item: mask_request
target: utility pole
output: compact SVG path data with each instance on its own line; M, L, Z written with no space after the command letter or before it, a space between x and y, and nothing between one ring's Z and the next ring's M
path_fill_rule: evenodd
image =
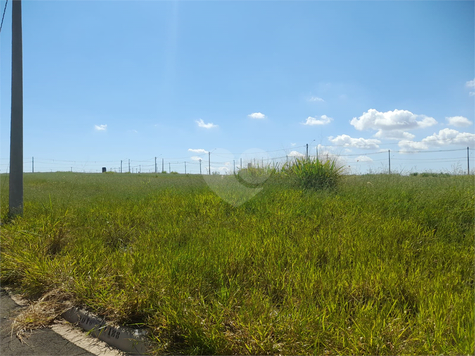
M467 172L468 176L470 174L469 161L469 147L467 147Z
M186 161L184 162L185 170L185 175L186 173Z
M32 173L34 173L34 157L32 157Z
M164 158L162 158L162 172L164 172Z
M242 158L240 158L240 168L242 171Z
M306 144L306 159L308 159L308 144Z
M157 173L157 157L155 157L155 173Z
M122 173L122 161L121 159L120 168L120 173Z
M169 173L171 173L171 164L169 161Z
M130 159L128 159L128 172L130 173L131 172L130 167Z
M389 165L389 174L391 174L391 167L390 154L390 150L388 150Z
M211 175L210 162L210 152L208 152L209 158L209 175Z
M10 148L10 164L9 187L9 214L12 218L17 215L23 215L23 79L22 56L22 25L21 0L12 0L12 76L11 109L11 125Z
M233 160L233 173L235 176L235 160Z

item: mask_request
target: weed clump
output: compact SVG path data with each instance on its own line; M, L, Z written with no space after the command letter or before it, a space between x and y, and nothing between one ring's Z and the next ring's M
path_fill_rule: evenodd
M336 188L343 174L343 167L337 164L336 160L328 160L324 161L312 158L298 158L290 163L284 165L278 174L282 176L283 180L288 182L292 185L308 190L332 189Z

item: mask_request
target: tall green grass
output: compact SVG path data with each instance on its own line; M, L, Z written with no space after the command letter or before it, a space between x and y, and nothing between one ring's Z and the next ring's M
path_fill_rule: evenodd
M338 189L313 189L315 184L288 187L279 183L279 171L274 173L257 196L238 207L227 204L210 189L201 177L176 175L25 174L25 215L1 226L1 282L12 286L32 297L38 297L53 289L61 289L71 294L75 303L117 322L150 327L154 342L154 353L215 354L446 354L451 355L474 354L474 342L474 181L472 177L432 177L387 175L339 176ZM7 193L6 175L2 175L2 221L6 217Z

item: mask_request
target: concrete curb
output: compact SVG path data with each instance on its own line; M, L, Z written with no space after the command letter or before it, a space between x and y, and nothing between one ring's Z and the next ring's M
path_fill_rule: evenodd
M87 331L92 335L112 346L122 351L132 354L145 355L150 345L147 339L148 334L148 330L144 329L134 329L126 327L117 327L108 325L104 319L101 319L86 311L74 307L60 315L66 320L72 324L78 325L83 329Z
M151 344L147 338L149 333L147 329L135 329L121 326L117 327L108 325L106 321L96 316L89 312L74 307L61 314L61 317L70 323L80 327L91 335L101 340L110 346L130 354L137 355L146 355ZM11 289L7 287L2 287L8 294L16 304L24 307L28 306L28 302L17 295L13 294Z

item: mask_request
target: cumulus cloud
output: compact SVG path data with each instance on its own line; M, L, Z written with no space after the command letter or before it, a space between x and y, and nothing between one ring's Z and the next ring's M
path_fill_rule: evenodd
M206 123L202 120L204 119L200 119L196 121L198 125L198 126L204 128L209 129L218 127L219 126L212 123Z
M457 127L467 127L472 125L473 123L465 117L461 116L457 116L453 117L446 117L446 119L450 125Z
M94 125L95 130L98 131L106 131L107 129L107 125L105 124L106 125L102 124L104 125Z
M466 87L471 88L475 88L475 79L473 80L467 81L466 83Z
M256 119L265 119L266 117L263 113L257 112L258 113L253 113L248 115L249 118Z
M378 130L374 137L380 137L411 140L414 136L406 131L410 130L429 127L438 123L434 118L423 115L418 115L406 110L397 110L384 112L380 112L374 109L370 109L358 118L353 118L350 122L356 129L361 131L366 130Z
M202 158L197 156L193 156L192 155L191 160L198 161L202 160Z
M464 132L460 132L453 129L445 128L436 133L421 140L420 142L407 140L402 140L397 144L404 150L422 150L427 149L432 146L433 147L437 147L451 145L462 145L467 146L475 144L475 134Z
M323 99L319 97L317 97L313 96L309 98L309 101L312 102L324 102L324 99Z
M288 155L288 156L293 157L304 157L305 155L297 151L291 151Z
M319 119L312 117L308 117L305 123L302 124L311 126L318 125L324 125L328 124L333 120L332 118L325 115L322 115Z
M428 145L433 146L441 146L454 144L459 145L475 145L475 134L464 132L460 132L456 130L445 128L434 134L423 139L422 142Z
M373 162L373 159L367 156L361 155L356 158L356 162Z
M188 149L188 151L200 154L200 153L205 154L209 152L203 149L190 149L192 148Z
M401 140L398 144L398 145L402 150L403 151L420 150L424 150L428 148L426 144L422 142L418 142L409 140Z
M329 140L335 145L346 147L351 147L363 149L374 149L379 148L380 141L376 139L353 138L348 135L343 134L336 137L330 136Z

